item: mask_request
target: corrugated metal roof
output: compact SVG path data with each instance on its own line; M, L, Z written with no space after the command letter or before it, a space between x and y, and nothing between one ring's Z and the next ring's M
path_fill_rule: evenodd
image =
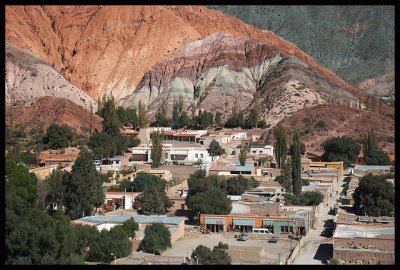
M388 226L364 225L345 225L341 224L336 227L334 237L347 238L363 237L368 238L386 237L391 238L394 236L395 231L394 226Z
M134 220L138 223L156 223L173 224L177 225L180 221L183 218L177 217L153 216L145 216L140 215L136 216L133 216ZM126 221L131 218L131 216L121 215L123 216L113 215L109 215L107 216L89 216L78 219L79 220L99 224L97 225L102 224L106 222L113 223L122 223Z
M123 157L121 156L117 156L115 157L109 158L110 161L119 161L123 160Z
M247 166L235 166L234 170L237 171L251 171L253 170L253 166L245 165Z
M353 168L356 170L368 171L369 170L390 170L390 166L386 166L370 165L357 165Z

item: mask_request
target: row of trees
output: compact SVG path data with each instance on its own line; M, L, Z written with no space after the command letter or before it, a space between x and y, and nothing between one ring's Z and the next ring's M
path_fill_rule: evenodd
M293 136L293 142L290 148L290 151L288 151L287 140L287 134L285 129L283 126L279 125L275 131L276 142L274 146L275 150L275 157L277 162L278 168L282 169L281 176L276 177L276 180L285 188L287 192L293 192L294 196L300 197L301 193L302 182L301 175L301 156L304 151L304 147L301 142L301 138L300 134L297 130ZM290 159L288 159L288 154L290 154Z
M207 265L230 265L231 263L231 258L228 253L227 250L229 249L229 245L221 242L219 242L217 246L214 246L212 250L205 246L201 245L200 245L192 252L191 257L189 261L190 264Z
M324 153L321 158L324 161L343 161L346 168L355 162L360 152L361 148L359 142L350 137L343 136L333 138L326 141L322 144L322 148L324 149ZM368 165L389 165L390 162L388 154L378 149L378 144L376 136L372 128L363 138L362 143L364 153L365 163Z
M95 227L70 223L70 218L61 211L55 211L49 216L46 212L44 206L39 203L38 183L35 175L29 172L25 165L17 164L13 160L6 159L5 198L6 206L5 211L6 215L5 226L5 244L6 264L84 264L85 260L109 262L114 258L110 255L111 251L117 257L124 257L130 254L132 245L127 236L133 237L139 226L132 220L126 222L121 226L117 226L108 231L99 232Z
M222 120L222 112L216 112L215 116L214 114L205 110L199 110L196 115L193 110L191 117L183 110L183 97L179 96L178 100L174 100L172 111L172 118L167 118L167 111L166 100L163 99L155 117L155 121L150 126L171 126L175 129L186 127L187 128L198 128L202 129L215 126L221 127L224 126L228 128L240 127L245 128L254 128L259 127L264 128L269 127L264 120L260 120L260 102L257 94L254 98L254 105L245 120L244 113L238 111L238 102L236 98L232 113L224 124Z
M141 127L141 121L145 121L142 119L148 117L143 115L136 116L136 109L129 109L125 110L122 106L117 108L113 97L103 96L102 101L99 101L99 108L97 113L103 118L102 127L103 127L102 132L94 133L90 138L88 144L89 147L93 152L95 159L101 159L110 156L121 155L130 147L134 147L141 143L139 139L129 137L121 133L120 130L123 124L128 125L134 128ZM143 111L143 106L140 102L139 112Z

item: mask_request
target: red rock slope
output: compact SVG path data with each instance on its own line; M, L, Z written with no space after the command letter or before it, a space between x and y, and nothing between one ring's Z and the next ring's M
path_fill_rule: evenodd
M331 71L319 65L309 56L294 45L286 41L269 31L261 30L247 24L231 16L199 6L38 6L6 6L6 40L20 47L28 49L41 59L51 64L72 82L96 99L106 93L112 93L118 100L132 93L136 88L144 73L161 60L185 47L188 43L212 34L223 32L238 36L249 37L260 40L280 52L293 55L304 61L319 73L333 83L359 97L364 98L363 94L347 84Z
M23 105L9 106L6 109L6 125L9 125L10 117L12 113L13 125L16 128L18 125L25 126L25 131L30 132L38 132L41 127L44 131L52 124L66 124L76 129L78 133L81 133L81 127L84 126L85 115L86 113L86 126L89 127L89 116L90 112L86 110L82 107L74 103L68 99L48 96L45 96ZM101 131L102 127L101 123L102 118L95 114L93 114L93 130Z

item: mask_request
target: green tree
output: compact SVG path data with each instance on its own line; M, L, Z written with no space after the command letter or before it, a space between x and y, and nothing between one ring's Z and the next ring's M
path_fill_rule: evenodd
M163 143L163 136L158 130L157 132L153 132L152 137L152 146L151 151L152 167L158 168L161 164L162 159Z
M218 111L217 110L215 118L215 122L219 128L220 127L222 126L222 113Z
M358 215L381 216L392 216L394 213L395 198L394 193L394 188L393 184L387 181L386 179L394 178L394 176L389 174L387 175L375 175L369 174L362 177L359 182L359 186L355 190L352 196L353 196L355 202L353 208Z
M140 100L139 101L138 107L138 111L139 127L142 128L146 128L148 125L148 121L147 110L144 103Z
M217 156L219 156L225 153L225 151L215 139L213 139L210 144L208 150L210 154L212 157Z
M231 258L226 251L230 248L227 244L223 244L221 241L216 247L215 245L212 251L207 247L200 245L192 252L191 257L193 262L196 263L198 262L199 265L230 265L231 263Z
M148 253L159 254L168 248L172 247L171 240L171 233L165 225L161 223L155 223L151 225L145 227L145 235L139 246L139 250L143 250L143 251Z
M246 160L246 150L244 147L240 149L239 157L239 161L241 166L245 166Z
M286 192L290 192L289 193L293 191L292 174L291 162L289 161L285 161L282 168L281 175L279 176L277 176L275 180L279 182L286 191Z
M317 191L306 191L301 194L301 204L304 205L311 205L316 206L323 202L324 196L321 192Z
M292 162L292 174L293 192L296 196L300 196L302 187L301 176L301 140L299 132L296 131L293 137L293 152L291 160Z
M326 141L321 145L324 150L324 153L321 158L323 162L324 161L332 162L339 161L343 161L345 167L347 167L354 163L356 159L360 152L361 147L357 142L350 137L343 136L341 137L337 137L330 139Z
M138 225L135 221L134 218L130 218L130 219L124 222L123 221L122 227L126 232L129 237L135 237L135 231L137 231L139 230L139 226Z
M147 188L152 187L162 191L165 190L166 186L166 181L157 176L153 175L143 172L139 172L135 178L133 182L130 182L132 187L133 187L135 192L141 192L145 190Z
M91 259L107 263L110 263L114 258L113 253L116 258L126 257L130 254L132 249L132 245L128 238L128 236L126 232L121 225L117 225L119 226L115 226L108 231L104 229L101 231L100 235L93 244L91 251Z
M142 214L147 215L151 215L158 214L162 215L167 213L168 209L172 207L172 203L169 199L164 190L160 190L156 188L150 187L140 194L138 196L135 201L133 205L134 208L139 210Z
M367 165L388 165L390 164L390 160L388 154L380 150L378 150L378 144L376 136L373 129L371 129L368 133L368 134L364 136L363 141L363 146L365 161Z
M230 200L227 196L221 189L217 188L211 188L204 192L199 192L192 196L188 196L186 200L187 207L196 212L200 212L206 214L219 214L225 215L230 213L232 209L232 204Z
M287 138L286 131L284 127L280 125L279 124L276 130L275 129L275 134L276 142L274 146L275 150L275 156L278 167L278 168L282 168L284 163L285 163L287 152Z
M98 239L100 236L100 232L94 227L88 225L76 224L70 224L73 226L77 239L77 248L75 253L80 254L87 260L90 260L91 252L93 249L94 243L99 240Z
M247 191L257 187L259 186L259 182L252 177L250 178L246 178L241 175L235 177L231 177L225 180L221 181L220 180L219 187L229 195L241 195Z
M83 150L80 155L76 160L73 166L70 174L66 174L66 177L62 180L65 187L64 202L66 209L66 213L73 219L81 217L82 213L86 215L91 215L94 207L99 207L104 201L105 197L102 186L102 178L96 170L93 160L93 155L89 151Z
M65 172L57 169L58 170L53 171L45 180L45 185L47 192L47 194L45 200L45 205L47 206L52 203L57 204L59 208L63 206L64 199L65 187L63 184L63 180L65 176Z
M69 125L64 124L60 126L56 124L52 124L47 128L47 133L43 140L44 144L48 145L49 148L54 149L65 148L72 145L72 141L73 141L75 135L75 131L68 126Z

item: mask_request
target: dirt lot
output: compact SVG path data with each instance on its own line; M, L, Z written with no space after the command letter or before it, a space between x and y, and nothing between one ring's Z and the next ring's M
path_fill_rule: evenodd
M278 243L268 243L267 236L263 239L257 240L250 239L246 241L238 241L234 238L228 238L221 234L215 234L205 235L196 233L196 237L187 236L175 242L171 248L165 251L162 255L167 256L185 256L189 257L194 249L199 245L203 245L212 248L220 242L226 243L230 246L231 250L230 254L233 260L233 263L248 263L271 264L277 264L280 255L282 258L287 257L290 249L290 240L280 236ZM260 254L258 256L254 253Z

